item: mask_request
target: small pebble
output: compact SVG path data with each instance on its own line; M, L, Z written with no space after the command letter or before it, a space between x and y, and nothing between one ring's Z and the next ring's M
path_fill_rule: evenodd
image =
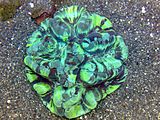
M145 7L143 5L142 9L142 13L146 13Z
M150 32L150 37L154 37L152 32L151 34Z
M11 100L7 100L7 103L10 104L11 102Z
M33 8L34 7L34 3L29 3L30 7Z

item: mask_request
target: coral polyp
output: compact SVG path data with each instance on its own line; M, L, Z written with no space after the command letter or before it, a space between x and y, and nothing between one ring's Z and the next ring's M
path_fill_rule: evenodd
M39 96L43 103L52 113L69 118L75 118L85 114L96 108L99 101L103 99L108 95L117 90L126 79L127 74L127 70L125 64L124 64L127 59L128 55L128 50L124 42L122 37L115 32L109 19L103 16L101 16L95 13L88 12L84 7L74 6L63 8L56 12L53 18L48 18L40 24L39 28L29 37L27 45L27 54L24 61L27 67L26 75L30 83Z

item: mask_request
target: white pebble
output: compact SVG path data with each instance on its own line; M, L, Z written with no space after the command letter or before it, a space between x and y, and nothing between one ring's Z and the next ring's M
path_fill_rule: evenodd
M151 34L150 32L150 37L154 37L152 32Z
M146 13L145 7L143 5L142 9L142 13Z
M30 12L27 13L30 15L32 15L32 13Z
M30 7L33 8L34 7L34 3L29 3Z
M7 100L8 105L10 102L11 104L11 100Z

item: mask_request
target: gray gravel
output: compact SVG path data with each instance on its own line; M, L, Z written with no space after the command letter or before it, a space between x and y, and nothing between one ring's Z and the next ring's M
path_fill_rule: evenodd
M96 12L109 18L112 22L117 33L123 36L125 41L129 48L129 58L127 64L129 70L129 74L127 80L123 86L117 91L112 94L102 101L100 103L97 108L90 113L77 119L90 120L160 120L160 0L117 0L119 1L111 0L91 0L85 3L84 0L78 1L80 2L72 3L81 5L87 8L88 10ZM38 26L31 19L28 14L30 11L30 5L26 3L18 9L16 14L12 20L3 22L0 22L0 120L66 120L63 118L58 117L51 113L44 107L39 99L32 90L25 77L23 60L25 53L25 47L27 38ZM39 0L44 4L48 5L49 1ZM33 1L36 7L37 2Z

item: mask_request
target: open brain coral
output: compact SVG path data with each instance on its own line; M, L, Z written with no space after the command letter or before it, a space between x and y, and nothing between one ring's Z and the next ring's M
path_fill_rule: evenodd
M52 112L60 116L64 116L68 118L75 118L89 112L97 106L98 101L102 100L108 95L118 89L125 80L126 79L127 71L124 63L128 56L128 50L121 36L117 35L113 29L110 21L106 18L97 14L88 12L85 8L77 6L72 6L61 9L55 13L54 18L49 18L42 22L38 29L31 35L28 41L27 46L27 55L24 60L24 62L27 66L27 77L33 88L37 93L45 106Z

